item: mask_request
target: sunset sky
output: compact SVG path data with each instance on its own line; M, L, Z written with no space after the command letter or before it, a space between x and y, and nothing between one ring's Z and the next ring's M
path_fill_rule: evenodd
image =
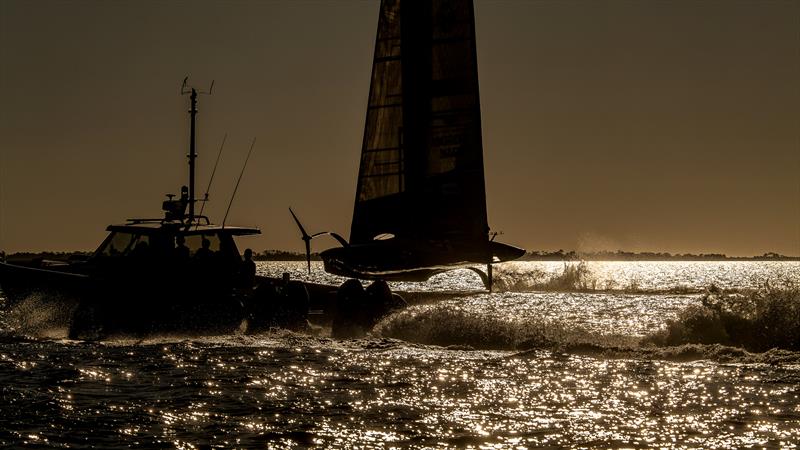
M379 5L379 1L1 1L0 15L0 250L91 250L105 237L105 226L132 217L158 217L165 193L177 193L187 181L188 98L177 95L184 76L201 89L216 81L213 95L200 97L198 124L198 190L203 193L224 133L228 138L206 212L220 222L253 136L258 140L227 222L261 227L263 236L241 239L240 247L302 251L302 243L287 208L291 205L310 231L332 230L349 235ZM482 1L475 2L489 225L504 234L500 240L534 250L553 249L655 251L756 255L771 251L800 256L800 1ZM315 251L335 245L333 240L314 240Z

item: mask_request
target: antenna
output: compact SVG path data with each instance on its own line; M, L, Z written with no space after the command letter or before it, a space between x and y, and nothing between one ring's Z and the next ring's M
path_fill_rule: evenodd
M188 76L183 79L181 90L181 95L189 94L193 90L197 90L193 87L188 85L188 81L189 77ZM212 80L209 89L206 91L195 91L199 94L209 95L212 94L213 88L216 80Z
M195 201L195 161L197 157L196 148L196 128L197 98L198 94L210 94L214 84L213 80L208 91L204 92L198 92L195 88L188 85L188 76L184 78L181 87L181 95L190 94L190 145L188 157L189 161L189 214L188 223L191 223L195 217L194 211Z
M249 150L241 171L236 183L235 187L228 205L225 215L223 219L222 226L224 228L230 209L238 189L239 185L248 162L256 141L256 138L254 137Z
M208 185L203 198L200 212L198 216L202 216L205 205L209 198L209 193L215 174L227 137L227 133L225 133L212 171ZM212 83L212 89L213 87L213 81Z

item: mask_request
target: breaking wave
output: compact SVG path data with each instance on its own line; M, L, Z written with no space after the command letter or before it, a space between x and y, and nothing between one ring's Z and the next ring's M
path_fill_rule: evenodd
M498 269L494 275L494 288L500 291L581 291L598 290L598 283L586 262L582 261L577 263L564 263L561 273L552 273L539 268L531 268L523 270Z
M551 321L511 321L487 315L471 313L451 305L435 305L430 307L413 307L395 314L386 319L375 327L373 334L381 337L397 339L413 343L470 349L495 350L515 350L533 348L543 348L554 349L572 345L599 344L608 346L619 345L632 345L638 342L637 338L613 335L602 335L588 331L579 326Z
M503 268L496 271L494 277L494 286L497 291L518 292L547 291L545 292L604 292L642 294L695 294L703 292L704 288L681 285L654 287L644 287L641 281L635 278L622 281L599 277L585 260L578 262L564 262L560 271L553 272L534 267L521 270L517 268Z
M792 286L800 273L800 265L780 273L774 273L768 278L760 278L757 274L727 269L718 271L725 274L721 277L715 276L720 274L702 274L702 267L692 267L691 272L678 265L667 265L669 273L665 276L663 264L642 263L637 267L618 268L606 266L610 262L564 261L561 266L526 264L511 264L496 267L494 274L494 289L498 292L589 292L635 294L671 294L680 295L703 294L711 284L718 285L721 292L732 293L751 290L768 282L781 287Z
M800 364L800 288L775 288L767 286L763 289L737 293L724 292L716 288L709 288L697 305L691 305L678 313L677 318L667 321L663 329L644 337L618 334L605 334L587 329L578 324L554 320L513 320L488 314L477 314L455 305L438 304L413 307L390 316L375 327L372 334L377 337L396 339L412 343L468 350L518 350L517 357L543 350L573 354L612 358L638 358L686 361L706 359L723 362Z
M647 337L645 341L661 346L670 346L688 344L719 344L744 348L750 351L761 352L774 348L796 351L800 351L800 288L795 286L775 288L767 285L762 289L731 293L726 293L712 286L701 298L699 304L690 306L680 312L677 319L667 321L666 328Z

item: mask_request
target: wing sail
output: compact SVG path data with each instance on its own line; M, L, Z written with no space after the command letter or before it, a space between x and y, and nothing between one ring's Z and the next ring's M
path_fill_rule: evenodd
M382 0L375 49L367 114L350 242L363 243L385 233L412 239L442 239L486 245L487 227L474 18L472 0Z

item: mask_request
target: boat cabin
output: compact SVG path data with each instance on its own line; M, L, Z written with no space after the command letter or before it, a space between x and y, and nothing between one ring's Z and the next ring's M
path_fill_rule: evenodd
M241 262L239 250L233 237L260 234L260 230L256 228L222 226L209 224L201 225L188 225L160 220L133 220L125 224L107 226L109 234L96 250L92 258L96 262L118 259L132 259L157 260L169 259L170 255L178 255L191 258L202 257L203 253L217 256L216 260Z
M182 225L172 226L165 224L151 223L132 223L120 225L111 225L107 227L109 234L94 253L94 258L112 258L129 256L145 248L154 253L165 253L174 250L183 240L183 244L188 250L188 256L196 256L197 252L203 248L203 240L208 241L208 249L215 253L222 252L231 256L240 256L233 236L252 235L260 234L260 230L256 228L232 227L224 227L216 225L209 225L193 226L188 229Z

